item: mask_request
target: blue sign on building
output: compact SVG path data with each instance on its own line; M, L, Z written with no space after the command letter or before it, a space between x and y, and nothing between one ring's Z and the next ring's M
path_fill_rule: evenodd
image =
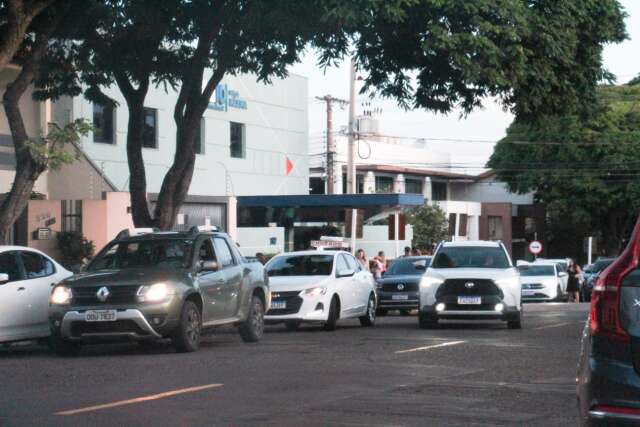
M222 111L226 112L229 108L233 108L247 110L247 101L241 98L239 92L234 90L229 89L227 84L217 85L215 92L215 101L209 103L208 108L217 111Z

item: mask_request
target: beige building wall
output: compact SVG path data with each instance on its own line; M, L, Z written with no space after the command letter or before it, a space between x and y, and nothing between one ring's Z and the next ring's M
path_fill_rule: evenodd
M83 222L82 227L84 236L89 240L93 241L97 253L122 230L134 227L131 215L128 211L130 206L130 198L129 193L123 192L112 192L105 193L102 200L83 200Z
M56 234L61 231L62 222L61 215L61 202L58 200L30 200L27 209L27 246L40 250L57 259L59 254L57 244ZM34 233L37 233L38 228L47 228L51 229L49 239L43 240L36 239ZM56 221L51 224L47 225L47 222Z

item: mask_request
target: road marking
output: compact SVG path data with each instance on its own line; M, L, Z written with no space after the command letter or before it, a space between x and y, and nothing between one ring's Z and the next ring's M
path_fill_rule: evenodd
M82 408L58 412L54 415L63 416L68 416L82 413L95 411L144 402L161 399L187 393L191 393L208 389L222 387L224 384L209 384L207 385L198 386L187 388L174 390L152 395L144 396L132 399L125 400L103 404Z
M400 354L414 352L427 350L444 347L462 344L466 342L467 341L450 341L452 342L447 342L439 344L437 344L429 346L419 347L411 349L396 351L395 354Z
M533 328L533 330L542 330L544 329L555 328L569 325L572 323L570 322L565 322L563 323L555 324L551 325L541 326L542 327Z

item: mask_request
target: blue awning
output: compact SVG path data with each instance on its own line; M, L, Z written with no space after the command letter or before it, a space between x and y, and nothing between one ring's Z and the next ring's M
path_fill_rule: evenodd
M360 208L376 206L383 207L409 207L422 206L424 203L424 198L422 194L337 194L333 195L295 195L273 196L237 196L238 207L267 207L278 208L301 207L319 207L342 208Z

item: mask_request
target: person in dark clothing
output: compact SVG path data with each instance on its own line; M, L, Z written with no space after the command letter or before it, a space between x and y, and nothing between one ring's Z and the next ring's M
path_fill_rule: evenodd
M580 282L580 278L582 274L581 268L576 264L574 260L571 260L567 271L568 275L567 293L569 298L569 302L580 302L579 297Z

